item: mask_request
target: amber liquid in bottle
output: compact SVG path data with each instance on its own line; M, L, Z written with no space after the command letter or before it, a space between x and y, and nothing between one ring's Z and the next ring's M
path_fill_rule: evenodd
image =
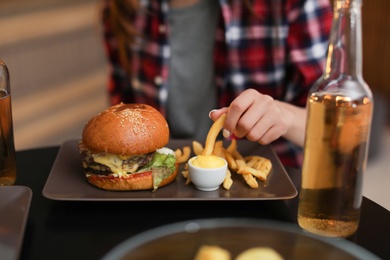
M304 159L302 169L302 179L298 212L298 223L303 229L319 235L331 237L348 237L355 233L359 225L360 210L362 198L362 187L363 177L366 165L373 104L372 93L362 78L361 17L361 0L334 0L334 14L324 75L314 84L310 92L307 104L307 118L304 151Z
M365 160L372 108L371 99L356 100L343 96L322 93L312 95L308 103L310 111L308 119L307 131L312 134L306 136L305 144L305 158L303 167L305 176L303 178L298 216L299 225L310 232L325 236L338 237L346 237L354 233L358 229L361 200L362 176L365 165Z

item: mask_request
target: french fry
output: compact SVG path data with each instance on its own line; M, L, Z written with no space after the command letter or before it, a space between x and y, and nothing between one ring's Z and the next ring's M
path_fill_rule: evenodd
M275 250L269 247L252 247L248 249L247 249L238 255L235 259L235 260L239 260L258 259L266 259L279 260L283 260L284 258Z
M190 146L184 146L183 148L183 152L180 154L182 155L176 156L176 162L178 163L182 163L187 162L189 158L191 153L191 149ZM177 151L176 149L175 153L176 155L176 151ZM178 150L180 150L179 148Z
M188 170L184 170L181 172L183 176L186 180L185 184L187 185L191 183L191 181Z
M256 189L254 188L258 188L258 184L256 180L253 176L254 175L248 174L242 174L243 177L246 182L250 187Z
M178 158L182 156L182 150L178 148L179 149L176 149L174 153L175 153L175 157Z
M246 163L244 159L243 158L241 159L236 159L237 166L238 168L238 172L241 168L246 167Z
M257 158L252 157L252 158L245 157L244 159L246 163L246 166L251 167L253 167L257 162L258 161Z
M232 154L233 157L237 160L243 160L245 164L245 162L244 157L237 151L239 150L234 150Z
M187 179L189 178L189 174L188 170L183 170L181 173L184 178Z
M191 179L189 175L187 179L186 178L186 183L185 184L187 185L191 183Z
M193 149L194 154L196 155L200 155L202 154L204 149L202 145L202 144L197 141L193 141L192 143Z
M209 259L228 260L232 259L231 255L229 251L221 247L213 245L202 245L198 250L194 258L194 260L205 260Z
M258 184L256 180L251 173L252 172L248 169L253 169L249 167L246 164L245 160L242 158L243 159L238 159L236 160L238 167L237 173L242 175L247 184L252 188L258 188Z
M191 180L190 178L188 169L189 169L188 163L186 163L184 167L184 168L181 173L182 173L182 175L186 180L186 184L187 186L190 182L191 184Z
M231 143L229 145L226 150L231 154L233 154L235 150L236 152L237 148L237 143L236 139L232 139Z
M187 162L189 160L191 153L191 147L189 146L184 146L183 149L183 154L181 158L180 157L181 161L182 162Z
M227 150L223 151L225 152L225 158L228 164L229 169L234 170L232 171L237 171L238 169L237 163L236 161L230 153Z
M216 142L215 143L214 149L212 153L212 154L220 157L225 159L225 155L223 146L223 142L221 140Z
M245 157L245 159L247 162L247 166L248 166L254 169L253 173L252 174L261 180L265 181L272 168L272 164L270 160L266 158L259 156L248 156L250 157Z
M202 153L202 155L211 155L214 149L216 139L219 133L222 129L226 118L226 114L222 114L213 124L210 129L207 135L204 149Z
M250 175L254 176L263 181L265 181L267 177L262 171L254 169L254 168L247 166L241 168L236 172L243 175Z
M226 174L226 176L223 182L223 187L227 190L229 190L231 187L233 183L233 181L231 177L231 173L229 169L227 169Z

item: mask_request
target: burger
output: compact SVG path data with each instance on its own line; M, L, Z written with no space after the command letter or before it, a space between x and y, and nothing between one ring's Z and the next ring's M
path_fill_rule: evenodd
M89 183L99 188L106 190L116 190L120 191L135 190L155 190L170 183L176 178L177 172L176 158L173 151L166 147L169 139L169 130L168 125L164 117L157 110L150 106L145 104L128 104L120 103L107 109L90 119L84 128L82 134L82 138L79 144L79 149L85 175Z

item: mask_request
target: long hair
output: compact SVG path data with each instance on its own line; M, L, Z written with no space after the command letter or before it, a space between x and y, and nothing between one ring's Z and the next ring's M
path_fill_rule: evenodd
M130 62L129 57L127 51L127 46L134 44L136 36L138 36L138 33L133 25L129 19L135 16L139 9L139 5L138 0L108 0L110 11L107 15L106 19L109 19L110 29L116 41L120 62L123 64L124 68L130 72Z
M110 28L116 41L118 49L120 61L129 73L131 71L130 67L130 63L127 46L134 44L136 37L140 35L136 30L133 25L129 20L135 16L139 10L139 0L108 0L110 9L110 12L107 14L111 28ZM246 8L254 15L251 3L252 0L243 0Z

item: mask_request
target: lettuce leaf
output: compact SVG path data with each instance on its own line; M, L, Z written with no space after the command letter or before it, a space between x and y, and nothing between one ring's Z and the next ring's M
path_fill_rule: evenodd
M156 152L155 152L153 156L153 158L148 164L144 166L142 170L145 170L152 169L153 185L154 190L155 192L162 181L170 176L176 169L175 162L176 164L176 159L174 155L170 154L163 154Z
M153 158L148 164L143 167L146 168L155 168L163 166L167 167L173 171L177 170L176 169L175 162L176 164L176 159L174 155L170 154L163 154L156 152L155 152L153 156Z

